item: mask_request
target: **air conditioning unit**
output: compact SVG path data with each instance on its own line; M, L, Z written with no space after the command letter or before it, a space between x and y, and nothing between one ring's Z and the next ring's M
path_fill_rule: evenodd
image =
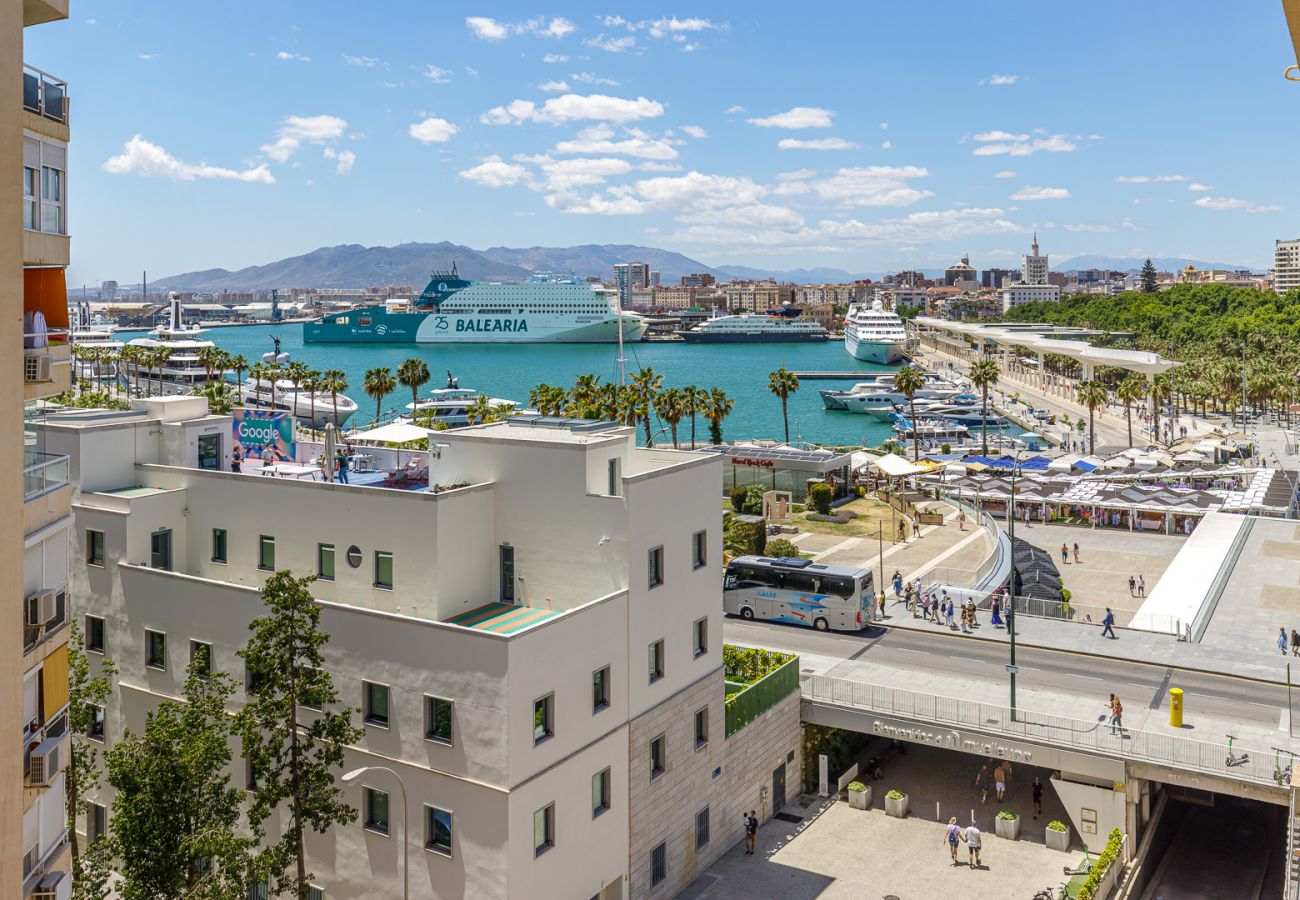
M52 381L52 355L47 352L31 352L24 355L24 368L25 382L47 382Z
M65 754L62 737L45 739L31 752L28 779L29 786L48 786L62 770Z
M41 627L56 615L56 591L45 591L30 595L26 599L25 608L25 624L30 627Z

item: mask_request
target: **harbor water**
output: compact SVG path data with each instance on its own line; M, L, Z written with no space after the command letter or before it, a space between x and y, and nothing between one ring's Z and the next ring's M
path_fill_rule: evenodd
M420 392L444 385L448 369L459 379L460 386L527 405L529 390L541 383L570 388L578 375L591 372L607 382L618 380L618 345L562 344L463 344L459 345L303 344L301 324L211 328L203 335L221 348L255 362L272 349L271 335L281 338L282 351L318 371L337 368L347 374L347 393L360 407L348 425L364 425L375 418L375 402L364 394L364 371L382 365L394 372L404 359L417 356L427 362L433 378ZM839 340L819 343L727 344L687 344L680 342L647 342L625 345L627 373L649 366L662 375L664 387L691 385L724 390L735 402L733 413L723 422L724 439L783 438L780 402L768 389L768 374L782 365L793 371L880 372L899 368L862 362L850 357ZM890 436L890 424L869 416L825 409L818 389L849 389L852 380L807 380L789 400L790 439L833 445L877 444ZM410 401L409 389L401 387L383 400L383 411L400 410ZM697 440L707 440L707 420L697 420ZM118 332L119 339L130 340L144 332ZM679 437L689 437L689 419L681 428ZM667 431L655 442L668 442Z

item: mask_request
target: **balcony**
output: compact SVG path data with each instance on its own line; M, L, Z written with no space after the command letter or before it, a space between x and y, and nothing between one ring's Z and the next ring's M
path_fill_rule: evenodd
M24 401L47 398L70 390L72 383L71 352L66 330L53 330L46 336L53 342L41 347L25 347L23 353L24 381ZM26 334L25 343L31 343L33 336Z
M23 23L25 27L68 18L69 10L68 0L23 0Z
M69 101L67 91L67 83L29 65L24 65L23 76L23 106L27 110L59 123L68 124Z
M24 502L33 500L43 495L51 493L69 484L69 456L60 454L54 454L37 451L24 450Z

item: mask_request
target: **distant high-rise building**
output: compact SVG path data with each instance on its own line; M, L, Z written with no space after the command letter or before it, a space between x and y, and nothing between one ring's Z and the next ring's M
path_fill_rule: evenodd
M998 289L1002 287L1004 281L1013 277L1018 274L1016 270L1012 269L998 268L984 269L981 274L981 284L983 288Z
M649 286L649 280L650 270L648 264L643 262L628 262L614 265L614 283L617 290L621 307L627 308L631 303L633 290L637 288L644 288Z
M1002 307L1004 311L1027 303L1038 302L1052 302L1059 299L1060 285L1053 283L1049 280L1048 256L1040 254L1035 232L1031 248L1031 253L1022 257L1021 278L1017 281L1005 281L1002 290Z
M711 287L717 282L713 275L705 273L693 273L681 277L681 286L686 287Z
M1274 290L1279 294L1284 294L1291 290L1300 288L1300 239L1288 241L1279 240L1275 241Z
M955 286L958 282L977 281L977 271L969 264L969 255L963 255L960 262L945 269L944 280L944 286Z
M114 280L109 280L101 282L100 295L101 300L111 301L116 299L118 288L118 282Z
M652 270L649 275L649 286L659 286L661 283L661 273L657 270Z
M1048 284L1048 256L1039 254L1039 247L1035 231L1030 254L1022 257L1022 263L1020 283L1026 285L1043 285Z

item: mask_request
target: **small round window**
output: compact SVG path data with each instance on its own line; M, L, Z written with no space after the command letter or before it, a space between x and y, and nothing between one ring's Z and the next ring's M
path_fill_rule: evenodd
M355 544L348 548L346 557L348 562L351 567L356 568L362 564L363 559L361 551Z

